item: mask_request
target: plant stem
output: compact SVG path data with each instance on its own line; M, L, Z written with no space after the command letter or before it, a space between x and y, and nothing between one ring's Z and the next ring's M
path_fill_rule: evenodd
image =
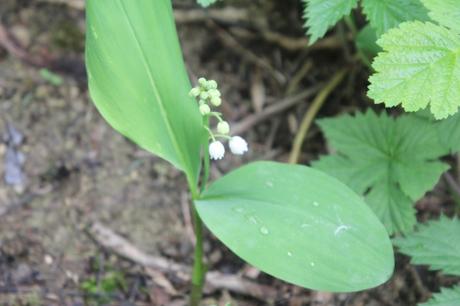
M205 279L206 271L207 270L203 262L203 223L194 205L192 203L192 216L196 241L194 255L194 262L192 274L192 285L190 299L190 306L199 306L201 300L203 287ZM203 166L200 194L205 190L207 182L209 178L209 153L208 149L209 143L209 139L207 135L203 139L203 160L204 168ZM209 116L204 116L203 121L204 128L207 128L209 124Z
M289 163L294 164L298 163L301 151L302 145L312 123L316 115L323 104L329 95L340 83L346 75L347 69L344 68L336 73L329 81L326 85L319 93L315 98L312 103L308 110L305 114L303 118L298 131L294 139L293 146L290 155L289 159Z
M199 306L201 300L202 294L202 289L204 284L206 269L203 262L203 225L202 221L197 212L194 206L192 208L192 215L194 226L194 230L196 238L196 242L194 254L194 262L192 276L192 286L190 298L190 306Z
M359 47L357 43L357 39L359 32L357 28L354 20L352 16L353 15L349 15L344 17L345 22L348 27L352 33L355 46L357 53L358 58L372 71L373 71L373 69L371 61L368 57Z

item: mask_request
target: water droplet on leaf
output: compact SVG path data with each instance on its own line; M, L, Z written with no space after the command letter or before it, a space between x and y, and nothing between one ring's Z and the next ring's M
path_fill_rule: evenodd
M268 235L269 233L269 231L267 227L263 226L261 227L260 228L260 232L264 235Z

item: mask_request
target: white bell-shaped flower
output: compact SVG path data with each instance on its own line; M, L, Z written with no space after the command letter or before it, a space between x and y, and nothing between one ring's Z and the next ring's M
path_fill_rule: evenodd
M210 158L214 160L218 160L223 158L225 154L225 148L223 144L219 141L213 141L209 146L209 152Z
M242 137L238 136L234 136L230 139L229 144L229 146L232 153L238 155L242 155L246 152L248 151L248 145L247 143Z

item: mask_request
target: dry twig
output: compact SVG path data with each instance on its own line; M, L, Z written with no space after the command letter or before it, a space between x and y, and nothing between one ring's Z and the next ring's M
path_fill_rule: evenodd
M2 47L10 54L31 65L36 66L43 66L47 64L47 62L45 59L32 56L26 52L24 48L18 44L16 40L10 35L3 24L0 23L0 47Z
M322 39L316 42L312 45L309 45L308 37L294 37L290 36L277 32L267 29L259 27L254 32L244 28L238 27L233 27L229 30L236 36L247 39L256 39L261 37L269 43L275 44L286 50L291 51L299 51L307 49L310 50L333 49L337 49L342 46L342 42L335 36L329 36Z
M270 118L274 115L286 110L300 102L311 96L318 91L318 87L316 86L304 91L298 94L284 99L274 103L270 106L266 108L259 113L253 114L248 116L240 122L232 125L232 133L236 135L241 134L245 132L255 125L261 122Z
M124 238L118 235L111 230L99 223L94 223L88 229L88 233L92 239L105 248L119 256L145 267L167 273L171 273L180 280L186 282L190 282L190 268L161 257L149 255L140 250ZM267 286L260 285L235 275L229 275L223 274L217 271L209 271L206 276L207 288L209 290L225 289L237 293L257 298L264 301L273 300L276 296L276 291Z
M285 76L279 71L273 67L271 65L268 61L255 54L251 51L245 48L229 33L224 29L220 27L213 21L209 21L208 23L210 27L214 29L224 45L225 45L231 50L239 54L245 60L252 63L268 72L279 84L283 84L287 81Z
M79 10L84 10L85 6L85 1L83 0L37 0L37 2L44 2L49 3L62 5L66 5L72 8Z

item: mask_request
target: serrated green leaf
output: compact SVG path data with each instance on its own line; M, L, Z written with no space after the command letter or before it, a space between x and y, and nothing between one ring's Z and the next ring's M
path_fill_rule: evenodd
M366 25L365 27L360 30L356 38L356 45L363 53L371 58L375 57L376 56L378 52L382 51L381 47L377 45L377 36L376 32L370 25Z
M350 14L351 10L357 6L359 0L303 0L305 6L304 13L304 17L306 21L305 26L308 30L307 33L310 37L310 44L312 44L320 38L324 36L328 29L334 25L344 16Z
M394 244L398 247L400 252L410 256L412 264L428 265L434 270L442 270L443 273L451 275L460 275L460 221L456 218L450 219L442 215L439 220L431 221L426 224L419 225L417 230L409 234L405 237L401 237L394 239Z
M198 106L187 94L191 87L185 69L176 32L170 0L87 0L86 64L89 80L90 95L101 114L115 129L149 151L167 160L186 173L191 181L196 182L200 161L200 145L203 132Z
M271 162L256 162L240 168L214 182L204 193L202 198L194 202L203 221L219 239L241 258L265 272L288 282L312 289L338 292L355 291L376 286L387 280L392 273L394 263L392 247L385 229L360 196L334 178L314 169L304 166L283 164Z
M452 153L460 151L460 113L455 114L455 115L443 120L439 121L437 125L438 134L440 138L442 144Z
M387 176L387 177L375 184L366 197L366 201L380 219L387 229L390 234L398 232L406 232L411 230L416 223L415 210L413 207L411 199L406 195L402 191L392 179Z
M211 5L212 4L213 4L219 0L197 0L198 3L204 7L207 7Z
M322 157L319 161L313 162L313 166L334 176L362 195L367 192L367 201L390 233L405 232L411 229L415 223L415 211L411 205L436 184L440 176L449 166L436 160L448 152L441 144L433 124L423 119L408 115L395 119L388 117L384 112L379 116L370 110L364 114L357 114L354 118L348 115L331 119L323 119L318 122L329 143L337 150L337 154Z
M440 24L452 29L460 33L460 0L422 0L423 4L429 9L429 16L434 20Z
M401 24L399 28L394 28L382 36L378 43L385 50L378 55L373 64L376 73L370 77L370 83L368 95L378 103L384 103L388 108L401 104L406 111L415 111L426 108L430 103L430 108L436 119L442 119L457 112L460 105L460 59L460 36L448 29L429 22L424 23L415 21Z
M425 109L414 114L420 118L420 119L425 120L431 124L433 124L437 131L439 140L441 144L445 149L446 153L454 153L460 151L460 112L446 119L440 120L435 120L434 116L428 111L430 110Z
M457 287L449 288L441 288L441 292L439 293L434 294L432 298L428 301L425 303L419 304L419 306L455 306L459 304L460 298L460 286L455 286Z
M397 26L402 22L415 20L424 21L428 21L427 11L426 9L419 0L363 0L362 2L363 10L372 27L377 31L377 36L379 36L388 31L388 30Z

